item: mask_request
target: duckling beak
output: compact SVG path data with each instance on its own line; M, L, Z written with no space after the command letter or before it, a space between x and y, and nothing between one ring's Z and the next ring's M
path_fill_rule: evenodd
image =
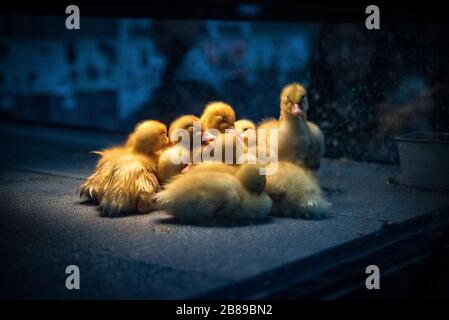
M207 131L205 131L202 135L202 142L210 142L214 140L215 140L216 137L209 132Z
M165 147L169 147L173 145L172 144L169 138L167 138L165 143Z
M192 163L190 161L181 171L181 173L185 173L189 171L192 167Z
M301 107L297 102L293 107L291 112L294 116L298 116L304 113L303 112L303 111Z

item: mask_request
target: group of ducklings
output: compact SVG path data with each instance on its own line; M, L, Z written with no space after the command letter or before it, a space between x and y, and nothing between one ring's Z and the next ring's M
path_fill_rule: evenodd
M186 221L212 220L216 218L249 219L263 219L268 215L309 218L320 218L330 205L325 199L314 174L324 153L324 136L318 126L307 120L308 103L306 90L300 83L292 83L283 88L280 95L280 119L267 119L257 126L251 121L244 119L237 121L233 107L223 102L211 102L207 104L201 116L184 115L173 121L168 130L165 124L154 120L149 120L138 123L124 145L107 149L96 153L101 156L94 171L80 186L80 196L97 202L104 213L110 215L136 211L144 213L156 210L163 210L178 219ZM213 151L224 147L230 134L234 149L241 148L244 155L248 155L251 148L265 148L271 153L270 144L249 146L245 137L252 130L257 133L257 141L262 138L258 129L278 129L277 168L274 174L264 175L260 174L261 163L243 163L234 157L231 162L219 161L206 161L198 163L191 160L208 147ZM180 143L179 136L174 133L179 129L186 129L192 142L198 134L201 142L198 146L191 142L188 147ZM172 161L172 154L187 156L189 163L176 163ZM269 130L265 130L263 139L269 142ZM201 130L194 130L195 123L201 123Z

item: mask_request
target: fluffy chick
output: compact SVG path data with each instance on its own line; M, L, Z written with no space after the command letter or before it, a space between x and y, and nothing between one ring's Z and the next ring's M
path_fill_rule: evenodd
M235 219L264 219L269 213L273 204L270 198L264 191L265 183L265 176L259 174L259 165L244 165L234 171L235 167L228 168L224 165L203 163L196 166L190 171L177 177L166 185L164 190L154 196L160 207L179 220L188 221L197 221L212 220L217 217L223 217Z
M202 128L206 134L214 136L213 140L205 151L210 155L214 155L214 149L220 147L222 150L222 162L225 162L225 149L234 150L233 163L236 164L236 151L241 147L245 147L241 138L235 130L235 112L231 106L223 102L216 101L214 102L210 102L206 105L201 118L201 124Z
M273 201L273 208L271 214L276 216L295 217L310 219L318 219L324 217L326 210L330 207L330 203L325 199L317 181L313 175L302 167L289 162L282 161L278 163L278 168L275 174L267 176L265 191L269 194Z
M280 115L279 120L269 119L262 123L258 128L266 129L267 149L270 150L269 143L269 129L278 129L278 156L279 160L295 162L304 165L310 169L318 169L320 164L320 160L324 153L324 136L322 132L316 124L307 121L307 112L309 107L306 90L300 83L292 83L283 88L280 95Z
M153 208L152 195L160 189L155 173L160 150L168 143L167 130L165 125L157 121L149 120L138 124L130 135L124 146L107 149L98 153L101 157L92 175L88 177L80 187L80 196L98 201L103 212L110 215L132 211L147 212Z
M172 161L175 156L181 159L186 156L191 162L195 152L201 152L195 149L193 143L194 135L200 135L196 139L201 139L201 129L194 130L194 123L198 121L199 123L199 118L194 115L185 115L179 117L173 121L169 128L169 135L171 147L163 151L159 159L157 169L157 175L160 183L165 184L168 180L182 172L188 165L188 164L181 162L177 164ZM182 143L176 132L179 128L185 130L189 133L190 147L188 148Z
M215 129L223 133L224 133L226 129L232 130L235 129L235 112L231 106L223 102L211 102L206 105L204 110L201 116L201 125L203 130L206 131L210 129Z
M281 160L303 163L308 151L310 141L309 136L309 132L307 126L306 113L308 108L308 104L306 95L306 91L303 86L298 83L293 83L283 88L280 95L280 115L279 120L271 119L264 121L259 127L259 129L266 129L266 134L268 149L270 151L270 129L278 129L278 159Z

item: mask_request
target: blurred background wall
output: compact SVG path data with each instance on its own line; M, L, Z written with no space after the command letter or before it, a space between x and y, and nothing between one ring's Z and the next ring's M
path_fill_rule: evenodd
M3 118L128 132L139 119L154 118L167 122L184 113L200 114L204 104L211 100L223 100L233 105L239 118L245 117L256 121L279 114L279 91L287 82L300 81L308 88L310 103L309 118L321 126L326 136L327 156L348 158L365 161L396 162L397 158L393 137L413 131L449 131L449 98L448 26L382 26L381 31L367 31L363 25L345 24L258 22L192 21L102 18L81 18L81 30L66 30L64 17L1 16L0 21L0 111Z

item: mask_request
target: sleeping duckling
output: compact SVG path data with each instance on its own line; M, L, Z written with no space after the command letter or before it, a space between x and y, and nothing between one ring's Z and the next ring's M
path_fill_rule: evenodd
M206 105L202 115L201 116L201 125L203 130L206 131L212 129L216 129L221 133L225 133L225 130L235 130L235 112L231 106L223 102L211 102Z
M295 217L310 219L318 219L324 217L326 209L330 208L330 203L325 199L317 181L313 175L307 170L300 166L289 162L279 161L276 173L272 175L267 175L266 182L265 191L269 194L273 201L273 208L271 214L276 216Z
M237 169L237 167L215 164L202 163L197 165L188 172L175 178L167 184L163 190L155 195L156 203L164 210L179 220L188 221L197 221L212 220L218 217L223 217L235 219L264 219L270 212L272 205L270 197L264 192L265 182L265 176L259 174L259 166L246 164Z
M278 129L278 156L279 160L295 162L299 164L303 164L312 169L318 169L320 160L324 153L324 137L319 127L312 123L307 121L308 102L306 89L299 83L293 83L284 87L281 92L280 99L280 115L279 120L269 119L263 122L259 127L261 129L266 129L267 149L270 150L269 143L269 129Z
M128 138L127 142L124 146L107 149L97 153L103 157L99 161L92 175L88 177L80 187L80 195L98 201L103 212L110 215L137 210L142 213L148 212L154 206L152 198L153 194L159 190L159 184L155 174L160 151L168 142L166 126L158 121L148 120L138 124Z

